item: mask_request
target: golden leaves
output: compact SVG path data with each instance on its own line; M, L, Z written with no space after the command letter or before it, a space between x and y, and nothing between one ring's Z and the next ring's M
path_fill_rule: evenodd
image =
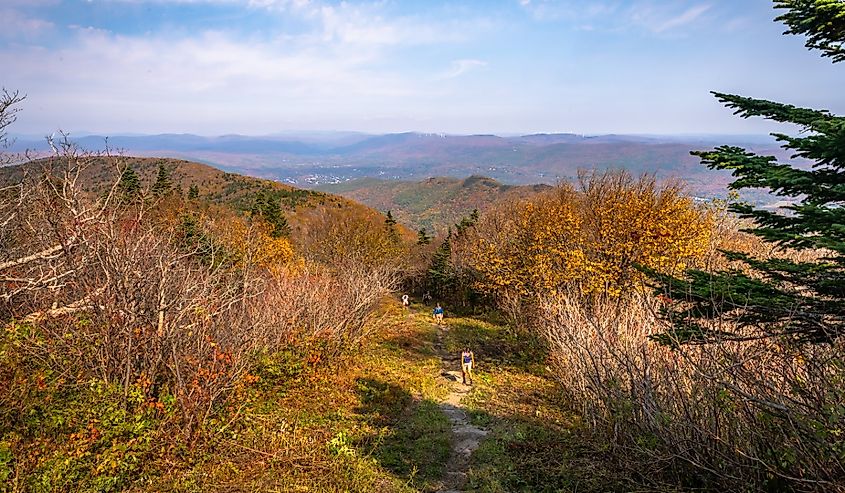
M553 292L566 285L576 285L586 292L607 292L616 295L641 276L634 266L638 264L662 271L674 271L701 257L707 249L711 227L709 215L698 207L673 184L657 184L653 178L645 177L635 180L626 172L583 176L578 190L568 185L560 185L552 192L509 204L488 214L476 229L470 248L471 263L480 275L479 288L489 292L507 291L524 295Z
M216 236L226 248L230 252L243 263L251 265L256 265L266 269L274 275L279 275L296 266L297 256L290 241L286 237L274 238L270 235L271 229L266 223L260 222L250 224L239 218L235 218L216 228Z

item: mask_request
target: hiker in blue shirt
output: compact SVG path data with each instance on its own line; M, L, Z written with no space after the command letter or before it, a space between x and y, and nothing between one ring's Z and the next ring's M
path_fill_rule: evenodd
M466 385L467 383L468 378L471 386L472 384L472 371L474 364L474 355L472 351L467 347L465 347L461 354L461 368L463 384Z
M433 312L434 317L436 322L438 326L442 324L444 315L444 311L440 304L438 303L434 309Z

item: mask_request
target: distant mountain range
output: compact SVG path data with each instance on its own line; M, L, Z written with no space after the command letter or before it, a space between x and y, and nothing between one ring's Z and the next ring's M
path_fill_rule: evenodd
M709 171L689 151L696 149L709 149L721 144L740 145L756 152L786 158L785 154L769 137L747 136L660 136L545 134L514 136L406 133L379 135L370 135L351 132L317 132L257 137L234 135L208 137L186 134L171 134L136 136L85 136L72 139L81 147L92 150L101 150L107 146L127 154L188 159L203 162L230 171L286 182L304 187L317 187L366 177L416 181L435 176L466 177L472 175L488 176L506 184L552 183L574 178L580 169L626 168L634 174L653 173L659 178L680 178L687 182L692 193L702 196L721 196L729 179L728 173ZM44 152L49 149L44 139L17 138L13 150Z

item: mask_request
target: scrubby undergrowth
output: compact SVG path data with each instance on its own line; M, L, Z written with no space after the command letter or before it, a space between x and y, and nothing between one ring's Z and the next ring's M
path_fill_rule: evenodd
M264 356L250 370L248 378L227 405L204 424L204 440L188 443L178 439L179 433L169 425L174 405L146 402L140 389L130 388L128 400L122 388L93 379L83 385L69 385L66 376L38 372L28 377L33 385L17 387L31 389L29 394L16 396L23 402L16 416L4 412L0 456L3 491L179 491L190 492L232 490L255 491L402 491L433 490L442 476L449 453L449 426L434 403L444 391L436 382L440 361L432 350L433 332L429 324L406 319L393 304L381 307L391 329L363 345L355 354L316 362L305 347ZM13 366L15 338L7 331L0 347L5 370Z

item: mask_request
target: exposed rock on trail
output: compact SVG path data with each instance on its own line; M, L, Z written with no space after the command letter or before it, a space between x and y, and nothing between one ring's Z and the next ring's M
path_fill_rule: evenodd
M469 393L471 387L464 385L461 380L461 371L453 369L459 365L459 360L456 355L450 356L443 346L443 332L449 329L441 326L438 331L436 348L441 357L442 363L441 377L448 381L450 392L440 404L441 411L446 415L450 422L453 435L452 450L442 488L438 493L460 493L467 480L467 472L471 455L478 448L481 441L489 432L485 429L472 425L468 416L461 403L463 397Z

